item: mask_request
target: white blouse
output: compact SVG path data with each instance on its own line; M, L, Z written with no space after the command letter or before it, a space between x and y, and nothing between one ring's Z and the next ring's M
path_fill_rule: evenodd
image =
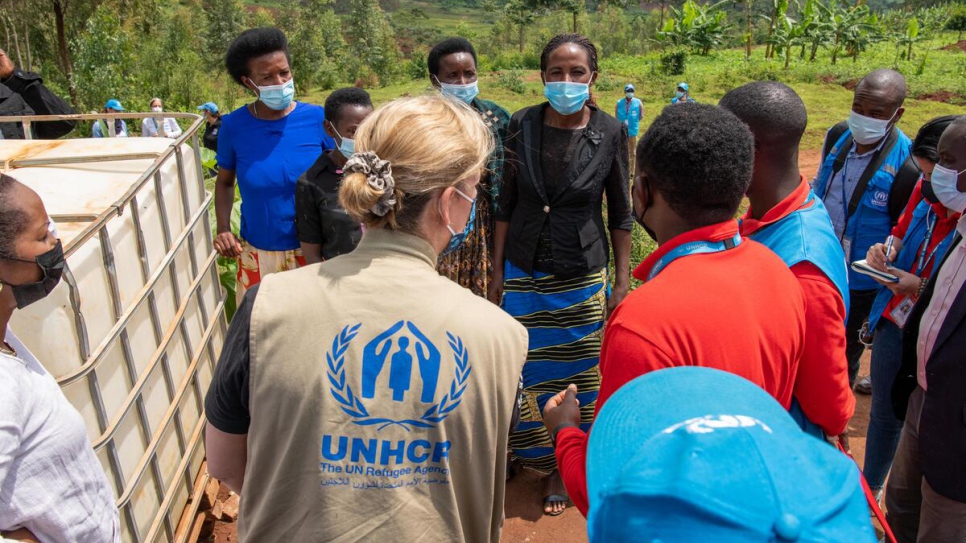
M67 400L54 379L16 337L7 329L6 342L17 351L17 356L0 352L0 481L0 531L10 531L25 527L43 542L120 543L118 511L106 477L87 437L84 422L80 414Z

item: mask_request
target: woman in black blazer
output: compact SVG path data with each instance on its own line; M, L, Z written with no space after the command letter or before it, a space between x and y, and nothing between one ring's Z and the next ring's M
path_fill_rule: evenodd
M521 422L510 441L515 459L530 468L549 475L544 496L544 512L550 515L560 514L567 503L566 491L558 475L551 438L542 424L541 411L549 398L572 383L576 384L583 414L582 427L589 428L599 387L599 355L605 317L628 293L632 216L628 180L627 134L620 122L598 109L589 92L598 75L597 52L593 43L574 33L554 37L541 55L541 73L548 102L523 109L512 116L507 133L505 167L495 219L494 264L489 296L529 329L530 347L524 373L525 395L521 411ZM609 259L608 230L614 250L615 272L613 291L609 286L607 264ZM604 228L603 201L606 194L608 222Z

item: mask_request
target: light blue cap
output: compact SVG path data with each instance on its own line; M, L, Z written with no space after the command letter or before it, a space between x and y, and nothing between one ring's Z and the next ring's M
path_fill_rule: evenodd
M685 82L680 82L677 87L684 90L685 92L689 92L689 85Z
M217 105L213 102L207 102L197 107L197 110L202 111L200 110L205 110L213 114L217 114L219 110Z
M874 543L876 539L861 485L858 465L825 442L803 433L784 408L761 388L737 375L704 367L678 367L651 372L624 385L602 406L590 433L587 457L588 530L591 543L657 542L694 543L715 543L848 541L852 543Z
M105 109L112 109L116 111L125 111L124 107L121 104L117 99L109 99L105 105Z
M634 85L630 83L629 83L627 84L626 84L624 89L626 93L627 92L632 92L636 90Z

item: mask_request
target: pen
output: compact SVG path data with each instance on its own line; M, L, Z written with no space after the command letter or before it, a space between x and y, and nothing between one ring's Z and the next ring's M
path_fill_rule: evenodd
M885 255L886 267L891 267L889 258L892 250L894 240L894 236L890 235L887 239L887 246L885 251Z

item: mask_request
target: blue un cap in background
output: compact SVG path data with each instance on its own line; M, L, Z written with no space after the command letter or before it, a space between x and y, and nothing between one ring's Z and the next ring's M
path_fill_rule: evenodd
M682 82L678 84L677 88L681 89L686 92L689 92L689 86L686 82Z
M217 114L219 110L217 105L212 102L207 102L197 107L197 110L202 111L200 110L205 110L213 114Z
M784 408L758 386L738 376L718 370L701 367L677 367L648 373L623 386L601 407L590 434L587 457L588 530L591 543L653 542L670 543L827 542L874 543L876 538L860 482L858 465L828 444L802 432Z
M105 109L112 109L118 111L125 111L124 107L121 104L117 99L109 99L105 105Z

